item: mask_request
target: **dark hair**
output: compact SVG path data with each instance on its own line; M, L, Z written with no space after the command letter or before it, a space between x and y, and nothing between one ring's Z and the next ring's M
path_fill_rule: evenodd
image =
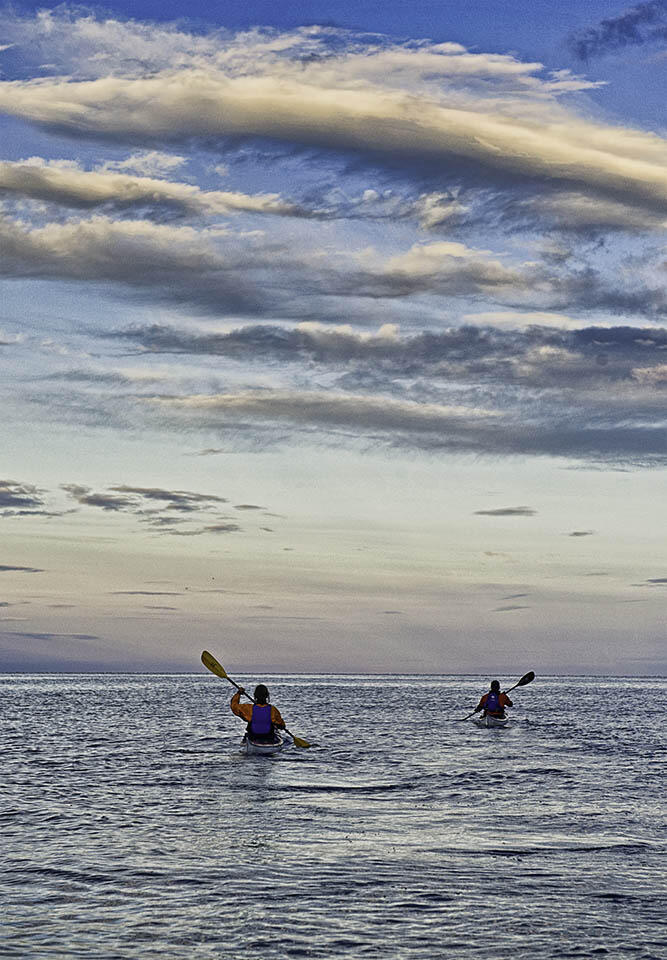
M490 685L490 689L493 691L498 691L500 688L500 684L498 680L493 680Z
M260 684L255 687L254 694L254 698L258 703L263 704L267 704L269 697L269 690L264 684Z

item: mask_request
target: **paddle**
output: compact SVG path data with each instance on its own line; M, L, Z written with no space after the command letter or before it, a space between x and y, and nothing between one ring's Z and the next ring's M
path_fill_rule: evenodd
M530 683L535 677L534 671L529 671L515 684L503 693L508 693L518 687L524 686ZM477 711L475 710L464 718L459 718L460 722L470 719Z
M204 666L213 673L222 679L226 679L238 690L243 692L253 703L257 702L239 686L226 672L220 663L207 651L203 651L201 655L201 660ZM293 734L285 727L285 732L290 736L297 747L304 748L308 748L312 745L304 739L297 737Z

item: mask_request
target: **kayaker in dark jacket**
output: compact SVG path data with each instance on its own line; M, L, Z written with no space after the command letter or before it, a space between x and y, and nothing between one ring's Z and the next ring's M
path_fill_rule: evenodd
M511 707L513 704L509 697L504 693L500 691L500 684L498 680L493 680L490 685L490 691L482 696L474 712L484 711L483 716L489 715L501 718L505 716L505 707Z
M277 708L269 704L269 690L264 684L258 684L254 691L254 697L255 703L240 703L240 697L247 692L242 688L232 696L230 704L231 712L247 722L247 733L254 742L272 742L276 739L275 728L284 729L285 725L281 715Z

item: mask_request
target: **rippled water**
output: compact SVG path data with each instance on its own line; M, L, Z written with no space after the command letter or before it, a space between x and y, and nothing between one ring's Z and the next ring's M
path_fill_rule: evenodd
M2 755L0 956L30 960L42 958L299 958L468 958L665 957L664 782L659 776L666 745L664 719L667 679L539 678L515 693L512 729L487 730L453 720L470 712L487 683L476 677L237 677L247 685L265 678L292 731L320 744L309 750L292 749L275 758L243 757L238 750L243 725L228 712L229 685L210 675L0 676Z

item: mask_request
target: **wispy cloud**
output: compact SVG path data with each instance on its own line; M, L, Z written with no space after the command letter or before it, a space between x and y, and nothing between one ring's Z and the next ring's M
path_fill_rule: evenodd
M616 17L604 19L597 25L573 34L570 39L570 46L577 57L584 61L631 47L649 44L667 44L667 0L650 0L650 2L641 3L627 9Z
M531 508L524 506L513 507L495 508L475 511L475 515L501 517L528 517L536 515L537 511Z

